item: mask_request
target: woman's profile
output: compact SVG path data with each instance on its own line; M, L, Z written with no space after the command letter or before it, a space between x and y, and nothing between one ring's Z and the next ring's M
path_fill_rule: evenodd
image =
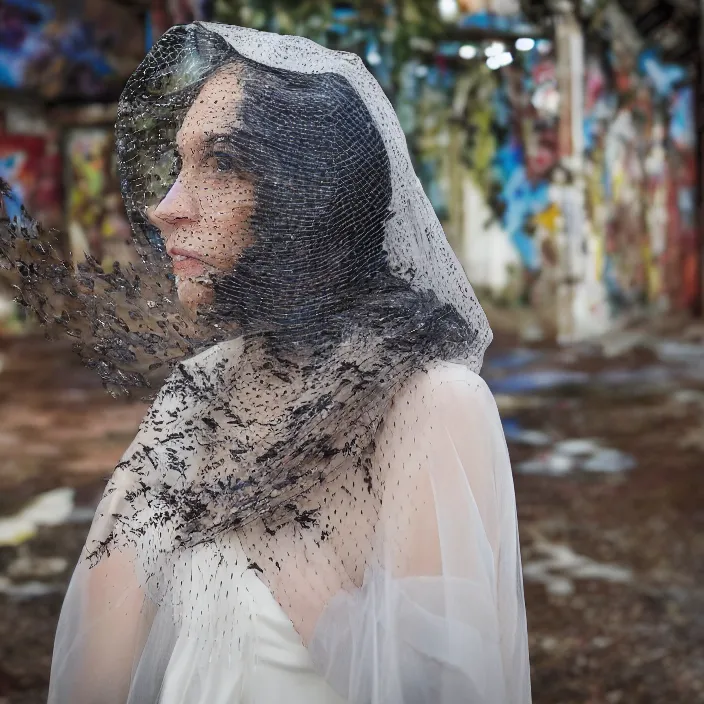
M219 25L197 23L172 29L157 43L125 87L118 116L117 145L123 195L137 240L164 264L163 283L193 325L194 353L177 360L108 484L67 594L56 637L49 703L272 704L516 704L530 702L527 639L514 493L509 459L495 402L478 372L492 333L411 167L403 136L390 103L357 57L324 49L308 41ZM114 367L159 344L138 328L149 309L163 330L174 322L149 300L129 317L147 288L134 285L111 311L127 320Z

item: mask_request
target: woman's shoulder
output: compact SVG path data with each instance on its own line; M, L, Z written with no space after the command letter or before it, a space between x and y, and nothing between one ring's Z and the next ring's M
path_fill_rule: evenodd
M475 372L464 364L440 361L427 368L417 372L410 377L394 397L394 405L413 402L428 406L434 406L448 402L480 403L493 402L493 397L485 381Z
M463 365L444 362L439 362L424 370L418 371L410 377L394 396L385 416L381 439L390 442L397 435L406 438L417 436L429 437L437 434L438 440L445 438L447 433L465 435L468 428L487 430L499 422L495 400L485 381L475 372Z

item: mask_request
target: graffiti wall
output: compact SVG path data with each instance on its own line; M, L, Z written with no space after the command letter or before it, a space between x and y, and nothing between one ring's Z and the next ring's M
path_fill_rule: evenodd
M692 304L697 294L694 191L695 169L692 88L683 69L662 64L654 52L646 49L634 54L615 43L609 52L590 52L585 73L585 163L587 215L592 246L599 254L596 274L603 281L611 317L615 318L635 310L681 308Z
M694 122L694 89L692 83L676 89L667 103L669 123L667 134L667 162L670 178L667 190L667 247L672 250L664 277L671 304L683 308L695 305L699 290L697 278L699 269L696 227L696 190L697 176L696 153L696 130Z
M554 50L549 42L536 42L526 52L495 42L508 58L497 70L485 57L493 53L492 44L477 46L478 61L467 61L457 79L454 98L456 120L464 133L463 237L459 254L472 281L481 290L502 304L525 306L537 312L539 318L573 338L602 332L629 314L687 308L696 301L698 260L695 226L696 169L693 88L684 68L664 64L653 50L621 41L600 42L580 52L579 66L570 80L582 94L567 110L568 92L559 80Z
M125 215L114 163L114 141L112 130L100 128L77 128L69 132L66 140L65 153L67 193L67 227L72 255L78 262L88 253L108 268L115 260L124 263L132 259L133 251L130 245L130 228Z
M12 211L12 207L20 207L16 204L22 203L48 227L59 227L61 223L61 195L58 184L60 183L60 162L57 142L50 133L45 137L32 135L0 134L0 177L11 186L15 199L7 200L11 211L6 214L12 218L20 213Z
M114 0L0 0L0 86L30 91L49 99L74 97L87 98L117 97L125 80L139 63L144 53L144 27L137 13Z
M463 259L469 275L480 289L508 304L549 305L558 261L557 240L562 223L559 201L559 184L554 183L558 162L558 122L560 102L553 45L549 41L532 42L522 51L493 42L477 48L481 58L502 53L511 57L510 62L497 68L482 60L468 63L458 81L455 103L465 137L463 154L465 167Z

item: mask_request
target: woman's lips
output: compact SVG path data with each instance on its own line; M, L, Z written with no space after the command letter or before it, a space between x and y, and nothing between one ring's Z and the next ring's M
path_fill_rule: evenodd
M205 274L209 267L201 261L195 258L177 255L178 256L173 256L173 269L176 276L183 278L192 278Z

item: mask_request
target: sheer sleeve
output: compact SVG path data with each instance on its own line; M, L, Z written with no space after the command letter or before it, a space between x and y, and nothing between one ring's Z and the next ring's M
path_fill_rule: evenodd
M444 365L414 379L395 399L377 441L375 464L385 482L374 557L368 564L362 589L338 594L320 617L310 648L314 658L333 686L353 704L527 704L531 700L526 626L514 492L509 459L495 402L484 382L475 374L460 366Z
M139 659L140 631L145 627L143 594L134 576L133 562L125 553L117 552L99 563L94 569L90 569L87 562L80 563L73 576L66 599L56 638L49 700L50 704L68 702L77 704L120 703L127 701L132 678L133 666Z
M154 632L156 608L145 592L142 570L137 555L139 548L137 543L105 552L98 561L91 559L91 551L103 544L109 534L118 529L114 519L122 509L128 488L121 483L119 469L115 474L97 510L85 548L72 577L57 627L48 700L49 704L124 704L128 702L151 701L143 698L145 682L139 682L138 672L143 663L145 644L159 635ZM151 685L160 686L160 681L155 677ZM157 673L152 667L151 677Z

